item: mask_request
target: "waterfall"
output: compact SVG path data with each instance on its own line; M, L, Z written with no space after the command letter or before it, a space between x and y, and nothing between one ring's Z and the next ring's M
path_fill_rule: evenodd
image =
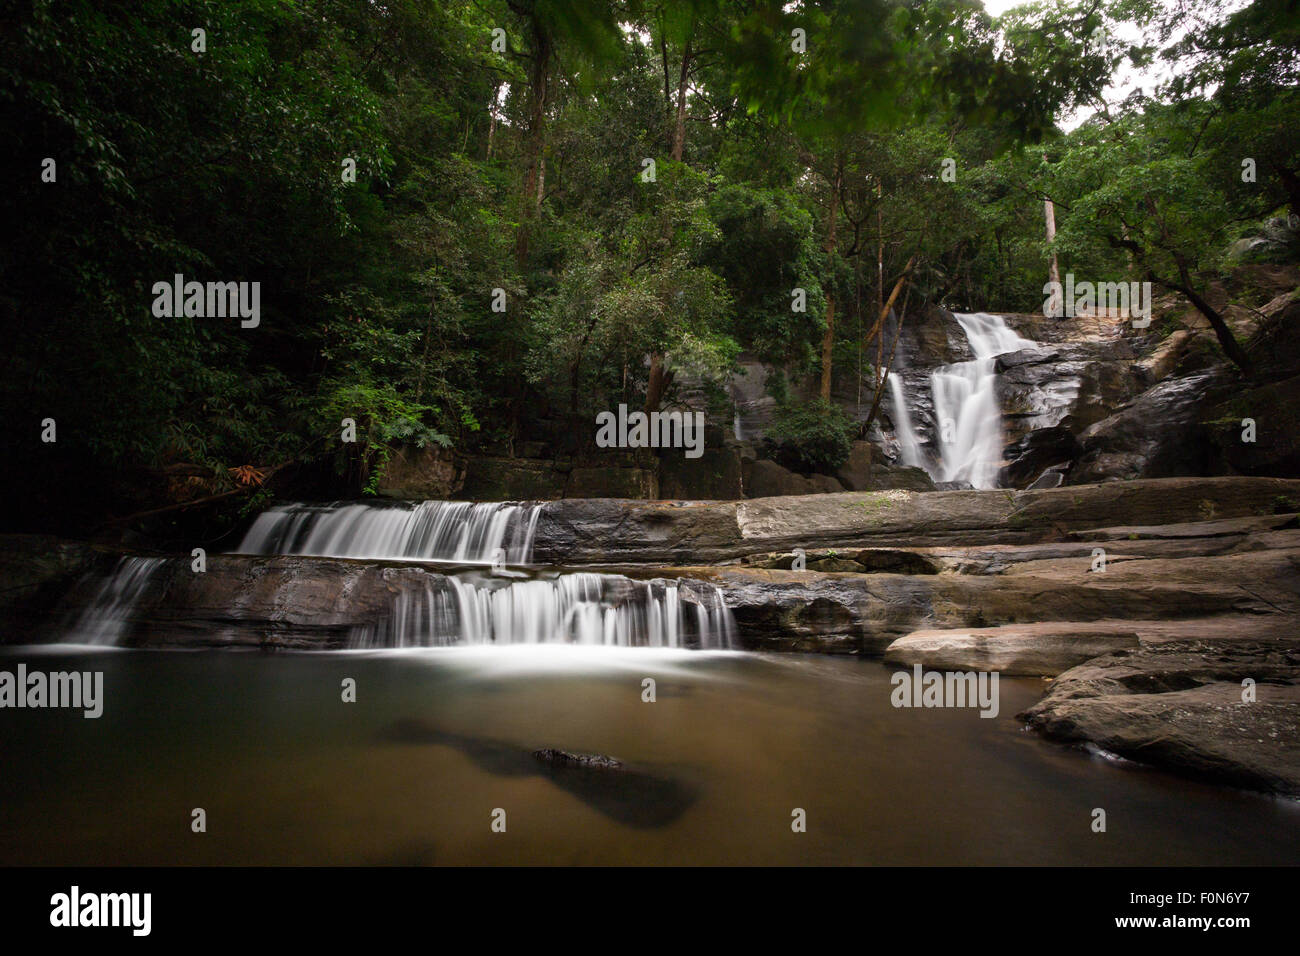
M595 646L726 649L733 645L735 623L717 587L690 581L636 581L617 575L572 572L549 580L530 580L507 583L452 577L433 579L423 588L400 592L388 617L353 629L349 643L352 648L390 648L498 644L573 644Z
M164 566L168 559L156 557L122 557L113 571L99 586L90 600L71 625L66 639L73 642L101 645L117 645L133 621L135 607L157 572Z
M246 534L236 552L250 554L286 554L369 559L449 561L460 563L489 563L526 564L531 560L532 544L541 505L425 501L413 505L340 503L329 505L296 504L271 508L259 515Z
M378 619L351 614L349 645L356 648L565 643L598 646L725 649L734 646L735 622L717 586L687 579L639 581L620 575L580 572L525 579L518 571L499 575L467 570L445 575L422 567L403 568L395 577L359 564L348 571L340 593L364 607L376 607L375 595L352 592L362 582L383 589ZM256 554L299 554L326 558L413 559L462 563L488 562L499 552L511 563L527 563L541 506L453 503L437 501L408 507L347 504L275 507L256 518L239 550ZM152 593L150 606L163 608L166 620L177 604L195 600L187 558L123 557L106 580L88 583L89 602L77 615L64 640L102 644L121 644L137 621L136 607L156 579L165 593ZM294 590L312 594L313 580L297 580L298 570L290 569L275 579L278 607L303 602ZM219 612L223 626L240 622L244 605L237 600ZM246 572L238 558L225 558L236 566L203 573L232 575L241 583ZM275 615L249 619L252 627L264 627ZM158 574L170 566L176 573Z
M903 464L915 467L926 467L920 448L918 437L915 431L904 393L901 378L897 373L889 372L888 379L894 411L895 431L900 447L900 453Z
M1037 344L1014 333L1000 316L987 313L953 314L968 339L975 360L937 367L930 376L936 434L937 464L923 457L910 417L901 381L890 374L891 393L896 411L896 429L904 464L923 466L936 482L968 481L975 488L997 488L1003 452L1002 414L996 392L996 356L1031 347Z

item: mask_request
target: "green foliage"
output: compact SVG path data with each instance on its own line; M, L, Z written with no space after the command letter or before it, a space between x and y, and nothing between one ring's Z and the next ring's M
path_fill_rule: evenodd
M450 438L427 425L425 419L438 415L437 408L410 402L402 398L391 385L348 382L327 382L322 389L322 402L319 427L322 433L339 432L343 420L352 419L356 427L356 442L340 442L336 463L341 473L356 472L367 494L373 494L381 477L394 443L401 443L423 448L430 444L450 447Z
M1091 280L1215 274L1230 243L1300 201L1300 116L1294 0L1255 0L1238 10L1220 0L1029 3L993 20L972 0L662 0L594 5L576 0L248 0L142 0L129 4L39 0L8 13L0 37L0 117L8 134L0 212L8 225L0 261L0 321L7 336L0 411L18 434L7 471L16 494L76 495L92 516L142 503L140 474L193 463L220 477L236 466L335 465L343 494L373 487L395 442L461 448L584 433L593 411L647 400L651 355L662 359L670 404L688 388L716 396L742 354L769 363L791 461L825 470L845 446L837 414L791 404L818 363L832 299L835 367L873 370L877 309L909 262L908 322L934 301L965 309L1037 310L1048 256ZM262 326L248 331L229 319L154 317L150 287L179 273L190 279L261 282ZM1181 67L1156 95L1103 106L1100 92L1120 64L1160 61ZM1057 199L1058 238L1050 251L1043 240L1043 196ZM1097 108L1096 116L1065 136L1054 124L1073 107ZM31 440L42 417L58 420L57 447ZM357 447L335 444L341 418L358 422ZM1116 43L1124 21L1142 27L1140 44ZM1258 182L1242 182L1241 158L1257 160ZM194 25L207 29L207 52L190 49ZM57 160L57 183L40 182L45 157ZM491 49L494 27L506 28L507 52ZM793 289L806 291L806 312L791 311ZM673 161L682 88L681 162ZM356 160L356 182L340 175L347 158Z
M831 473L846 462L858 427L839 406L818 401L807 404L790 404L781 406L777 409L767 430L767 436L774 446L774 459L797 471Z

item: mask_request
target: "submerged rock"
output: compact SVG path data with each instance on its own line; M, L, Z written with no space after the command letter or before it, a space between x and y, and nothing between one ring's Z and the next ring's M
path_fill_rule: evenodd
M610 819L636 829L650 829L668 825L685 813L698 799L698 789L687 782L663 775L653 770L630 767L608 756L576 753L553 748L530 750L510 743L482 737L447 732L419 718L404 718L379 730L377 737L380 742L419 746L445 746L460 751L481 769L495 775L514 777L541 776Z
M604 755L575 753L552 748L533 750L532 756L542 762L555 767L577 767L585 769L612 770L618 770L623 768L623 763L617 759Z

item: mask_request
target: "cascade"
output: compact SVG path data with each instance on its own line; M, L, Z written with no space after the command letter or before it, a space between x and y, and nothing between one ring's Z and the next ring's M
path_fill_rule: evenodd
M236 552L248 554L288 554L369 559L444 561L460 563L490 563L525 564L531 560L532 542L541 506L534 504L469 503L434 500L410 504L373 504L341 503L329 505L296 504L269 508L253 522Z
M901 455L904 463L924 467L936 482L966 481L976 488L997 488L1003 450L1002 419L996 392L996 358L1000 355L1032 347L1037 344L1021 337L1008 327L1002 317L987 313L953 314L965 334L976 359L938 367L931 373L931 393L934 407L936 461L922 454L919 438L911 420L901 379L892 373L889 378Z

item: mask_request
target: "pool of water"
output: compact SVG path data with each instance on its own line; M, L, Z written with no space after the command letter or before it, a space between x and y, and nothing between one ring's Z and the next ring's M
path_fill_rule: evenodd
M0 669L103 671L105 711L98 720L67 710L0 710L0 864L1271 864L1292 863L1300 837L1300 804L1199 783L1043 741L1023 730L1014 715L1042 694L1041 680L1002 679L999 716L983 720L975 709L894 709L889 667L877 662L807 656L542 645L301 654L104 650L59 646L0 649ZM553 769L531 755L547 747L615 756L626 764L622 772ZM191 832L192 809L206 811L207 833ZM1092 832L1093 808L1106 810L1107 832ZM342 702L342 682L356 681L356 703ZM790 828L796 807L806 814L806 833ZM643 679L655 680L655 702L643 702ZM492 830L496 810L504 810L505 833Z

